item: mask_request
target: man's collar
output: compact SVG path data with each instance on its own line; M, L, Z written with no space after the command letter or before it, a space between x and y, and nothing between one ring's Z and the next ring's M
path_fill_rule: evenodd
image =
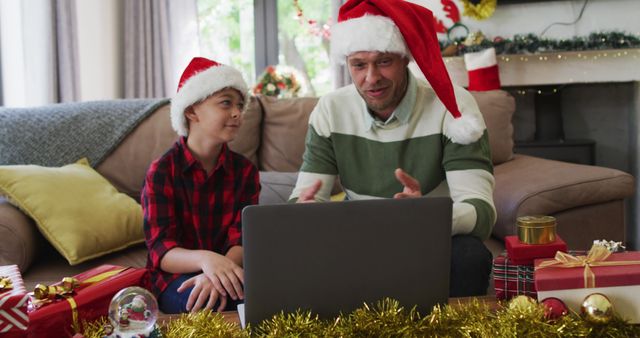
M416 80L412 73L407 68L407 89L403 98L391 115L386 121L381 121L377 119L370 113L368 108L365 109L364 114L364 121L365 129L368 131L375 127L381 127L383 128L392 125L393 122L397 120L401 124L407 123L413 110L416 101L417 85ZM366 105L363 98L363 103Z

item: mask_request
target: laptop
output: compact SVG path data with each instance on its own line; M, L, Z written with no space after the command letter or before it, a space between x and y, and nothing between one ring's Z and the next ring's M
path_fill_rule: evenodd
M243 322L254 326L280 312L293 313L297 310L310 310L321 318L333 318L341 313L347 314L367 303L372 304L387 297L398 300L407 310L416 305L421 314L428 314L436 303L446 304L449 292L452 201L447 196L409 199L380 199L319 203L263 205L248 206L243 210L244 286L245 297Z

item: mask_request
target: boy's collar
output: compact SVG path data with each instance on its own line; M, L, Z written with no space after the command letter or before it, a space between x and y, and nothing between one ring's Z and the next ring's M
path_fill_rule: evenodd
M231 157L229 154L228 144L223 143L219 154L216 160L216 163L214 167L214 171L220 169L218 168L222 166L226 171L229 168ZM198 160L187 146L187 137L181 137L180 140L181 147L183 148L183 152L186 165L184 168L184 171L188 170L194 165L199 162Z

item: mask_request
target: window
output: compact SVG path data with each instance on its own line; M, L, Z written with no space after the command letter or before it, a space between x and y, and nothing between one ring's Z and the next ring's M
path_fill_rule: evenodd
M260 68L265 67L265 61L291 67L295 69L306 85L307 96L320 96L332 90L331 67L329 56L329 27L331 20L332 2L325 0L277 0L197 0L200 37L200 48L204 56L240 69L249 85L254 86L257 76L261 74L265 69L256 69L256 54L261 56ZM261 38L259 50L256 51L256 36L255 18L264 18L265 27L259 27L259 31L273 32L273 41ZM275 47L275 32L278 32L278 43Z
M309 91L307 95L318 96L325 94L332 90L331 74L329 52L329 30L331 10L330 2L323 0L308 0L301 2L291 0L287 1L278 1L278 27L279 53L278 58L280 64L292 67L300 72L307 84Z
M255 54L254 11L253 0L197 0L200 38L200 47L203 56L234 67L240 70L247 81L251 86L255 81Z

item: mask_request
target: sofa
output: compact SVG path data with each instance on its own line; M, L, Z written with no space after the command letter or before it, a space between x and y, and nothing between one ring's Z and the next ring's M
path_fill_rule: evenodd
M625 199L634 194L634 179L631 175L615 169L554 161L513 153L513 128L511 121L515 108L515 99L505 91L496 90L484 92L473 92L488 128L496 184L494 196L498 217L491 238L484 243L496 254L502 252L504 236L516 234L516 217L523 215L551 215L557 218L559 235L566 241L571 249L587 249L595 238L625 242ZM261 171L261 204L285 203L293 186L301 163L308 118L318 98L275 99L270 97L252 97L241 130L229 147L249 158ZM33 220L19 208L0 197L0 265L18 264L28 289L39 283L53 283L101 264L143 267L146 261L146 248L140 241L124 249L73 265L69 264L43 236ZM177 136L170 126L170 103L158 107L135 127L94 169L120 192L138 201L141 187L146 170L152 160L162 155L176 140ZM339 185L334 190L339 193Z

